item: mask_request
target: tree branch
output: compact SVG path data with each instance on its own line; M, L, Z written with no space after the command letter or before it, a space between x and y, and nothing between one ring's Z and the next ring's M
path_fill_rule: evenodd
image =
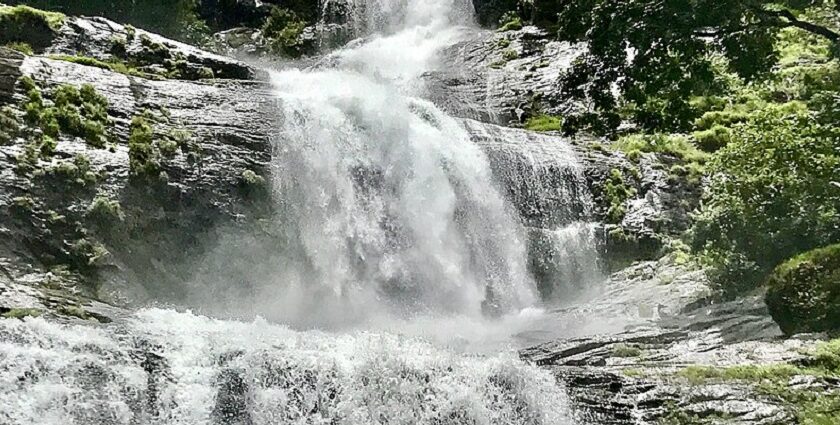
M824 37L829 40L836 43L840 42L840 33L834 31L824 26L800 20L790 11L786 9L776 11L768 10L763 10L762 13L776 18L782 19L785 25L798 28Z

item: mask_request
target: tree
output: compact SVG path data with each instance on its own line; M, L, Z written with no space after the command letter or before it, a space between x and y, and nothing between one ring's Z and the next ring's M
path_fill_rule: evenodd
M571 132L586 129L607 133L617 128L625 117L618 114L620 109L642 129L671 131L687 129L697 116L689 102L693 96L708 94L720 89L712 61L714 54L724 58L729 70L748 80L757 78L772 68L777 59L774 47L775 36L780 28L792 26L818 35L835 43L840 42L840 33L826 25L802 19L799 13L807 7L829 5L827 0L788 0L781 2L757 0L519 0L529 9L525 16L545 23L549 16L557 16L556 25L560 39L586 42L589 51L579 59L561 81L567 96L574 98L586 98L592 106L591 112L568 117L565 128Z

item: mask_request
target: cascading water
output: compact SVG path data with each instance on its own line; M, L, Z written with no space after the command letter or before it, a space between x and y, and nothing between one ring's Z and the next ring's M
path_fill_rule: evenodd
M278 217L271 225L272 232L286 238L282 253L269 253L259 267L245 267L241 272L254 287L245 308L268 318L301 327L392 327L394 321L409 322L430 316L476 321L488 316L514 315L538 301L536 287L528 272L526 232L495 183L488 158L461 123L418 96L420 75L436 66L437 52L467 35L468 0L396 1L359 2L358 19L381 31L334 53L314 69L277 71L272 77L282 113L275 144L274 186ZM196 292L208 298L203 304L229 311L242 302L243 294L222 280L209 291L207 281L201 281Z
M277 216L264 230L279 240L274 249L257 251L241 239L207 261L229 263L236 280L249 283L245 292L230 280L195 278L201 293L194 303L209 312L243 316L257 315L301 329L324 328L344 333L294 330L264 321L226 321L161 309L141 310L106 326L59 324L38 319L0 321L0 424L288 424L571 424L564 393L549 373L523 363L511 353L487 357L461 354L401 334L433 337L444 332L448 345L465 336L452 329L473 333L468 338L507 337L534 316L538 290L528 271L526 230L494 182L491 164L462 121L454 119L420 97L419 76L436 66L436 53L467 34L471 8L469 0L353 0L353 25L368 37L331 55L316 69L280 71L272 75L282 119L275 138L274 198ZM238 246L252 251L234 253ZM249 267L232 268L237 261Z

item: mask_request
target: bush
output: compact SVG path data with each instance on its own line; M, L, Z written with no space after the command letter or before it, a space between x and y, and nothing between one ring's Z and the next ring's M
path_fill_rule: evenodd
M762 282L770 271L783 261L797 254L840 241L840 189L835 184L840 168L840 129L833 125L820 123L805 107L793 108L788 105L768 106L749 121L735 128L729 145L720 151L709 165L711 177L709 190L701 212L696 216L692 245L695 251L701 252L712 269L711 276L725 295L734 295L754 288Z
M563 121L562 117L547 115L538 115L528 119L525 124L525 128L532 131L544 132L551 131L560 131L562 128Z
M703 151L712 153L716 152L726 146L731 139L731 130L728 128L721 125L714 125L711 129L695 132L693 135L697 144Z
M266 20L262 28L263 34L269 42L269 45L275 53L282 53L294 57L300 56L303 52L303 41L301 37L307 24L291 10L279 7L274 7L270 15Z
M768 280L767 304L771 314L784 332L789 335L801 332L816 332L840 330L840 243L800 255L784 263L775 269Z
M13 50L17 51L26 55L33 55L34 51L31 45L27 43L23 42L12 42L5 45L5 47Z
M641 152L650 153L656 153L669 155L687 162L705 163L709 156L708 154L699 150L687 137L680 135L654 134L651 135L639 134L622 137L613 144L614 148L628 154Z
M522 29L523 23L521 18L516 12L510 11L502 16L499 22L499 32L516 31Z

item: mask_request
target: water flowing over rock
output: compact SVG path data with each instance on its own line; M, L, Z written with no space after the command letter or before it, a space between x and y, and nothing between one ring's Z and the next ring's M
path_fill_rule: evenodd
M49 323L41 319L0 321L0 415L2 423L77 424L274 424L279 423L348 424L374 423L521 424L548 425L570 423L565 396L551 375L508 354L487 358L462 357L418 341L392 336L361 333L339 336L311 332L301 333L260 321L252 323L224 322L172 311L145 310L116 325L100 328Z

